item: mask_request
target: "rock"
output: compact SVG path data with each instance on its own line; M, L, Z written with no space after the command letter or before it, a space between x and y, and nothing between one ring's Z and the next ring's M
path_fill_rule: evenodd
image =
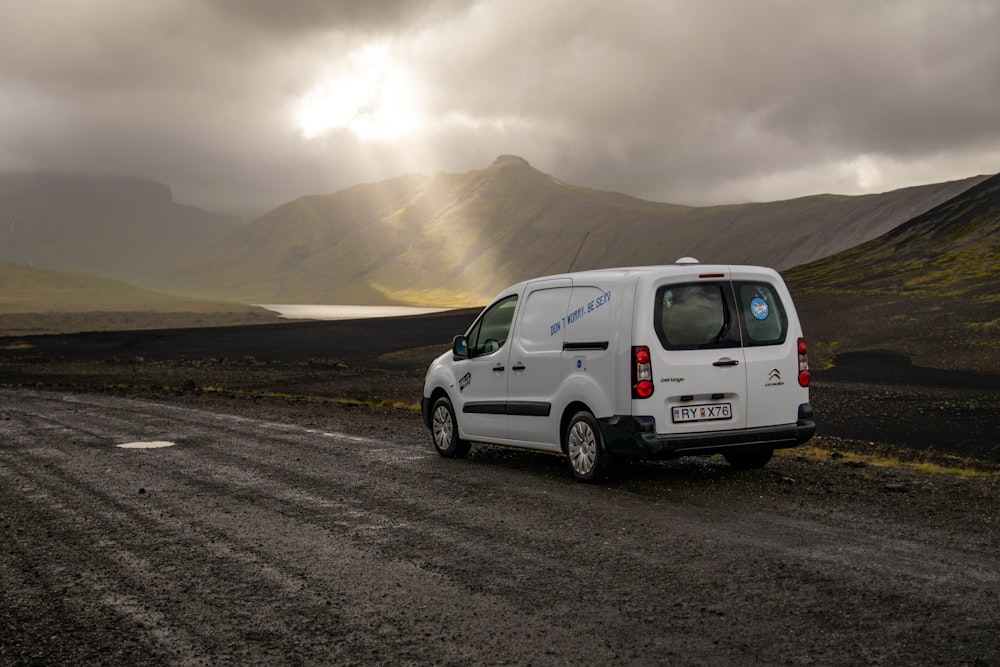
M891 482L885 484L882 488L883 491L893 493L904 493L909 491L909 488L907 484L899 482Z

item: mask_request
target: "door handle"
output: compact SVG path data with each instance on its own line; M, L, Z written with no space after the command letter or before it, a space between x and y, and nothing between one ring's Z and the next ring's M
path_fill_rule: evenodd
M526 367L522 364L524 363L519 363L513 366L512 365L512 370L515 371L524 371Z
M498 365L492 368L492 370L496 372L503 372L506 368L502 365Z
M713 362L713 366L719 367L734 366L738 365L739 361L734 359L727 358L723 358Z

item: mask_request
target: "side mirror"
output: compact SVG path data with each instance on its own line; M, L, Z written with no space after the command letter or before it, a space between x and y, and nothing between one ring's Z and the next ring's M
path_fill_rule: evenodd
M467 359L468 357L468 343L467 338L463 335L459 335L454 338L452 348L454 360Z

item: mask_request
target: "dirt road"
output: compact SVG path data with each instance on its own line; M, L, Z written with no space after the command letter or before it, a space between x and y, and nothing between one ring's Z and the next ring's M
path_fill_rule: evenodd
M463 462L438 458L413 414L347 410L313 402L263 402L196 395L157 400L0 388L0 588L0 664L694 664L997 664L1000 659L1000 524L997 513L1000 485L996 477L967 479L782 455L763 470L736 473L714 459L635 465L616 483L594 487L574 483L559 458L480 446ZM170 441L174 446L155 449L120 449L132 441Z

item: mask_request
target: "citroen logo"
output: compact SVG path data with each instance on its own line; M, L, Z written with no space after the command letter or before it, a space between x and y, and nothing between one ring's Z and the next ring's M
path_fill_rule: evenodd
M781 381L781 376L780 372L777 368L773 368L769 374L769 381Z

